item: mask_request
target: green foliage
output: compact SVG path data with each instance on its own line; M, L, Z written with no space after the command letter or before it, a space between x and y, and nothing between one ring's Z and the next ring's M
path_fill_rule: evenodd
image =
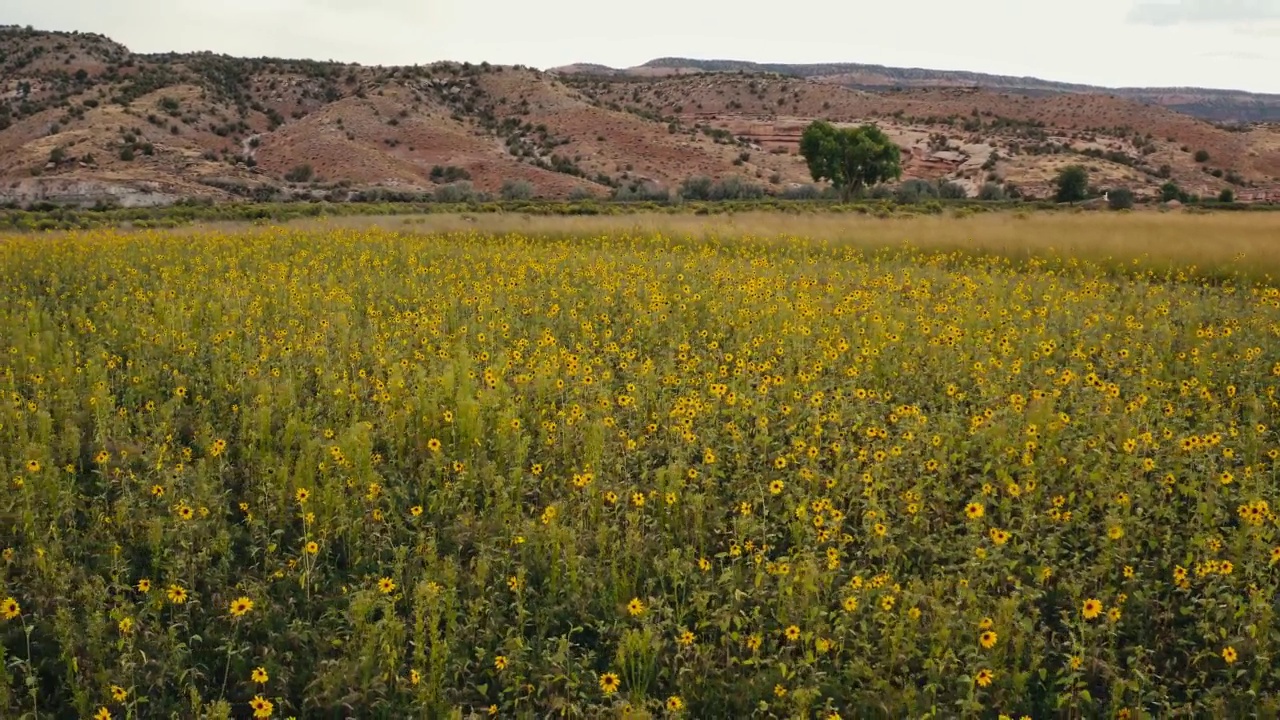
M801 139L800 150L815 181L828 180L837 189L843 200L848 201L864 187L899 178L901 174L901 151L876 125L839 129L824 121L815 121L806 128Z
M438 187L435 191L434 198L437 202L446 203L458 203L474 201L479 198L471 182L466 180L461 180Z
M760 185L748 182L737 176L730 176L714 184L711 189L709 200L714 201L751 200L764 197L764 189Z
M918 179L906 180L898 185L893 194L895 202L906 204L917 203L938 198L938 189L936 185L926 180Z
M669 190L654 183L646 181L638 181L615 188L613 195L614 200L622 202L654 202L665 203L670 201L671 195Z
M714 181L709 177L705 176L692 176L684 180L679 187L677 191L680 198L688 200L706 200L710 199L711 189Z
M1122 187L1111 189L1108 193L1108 206L1113 210L1131 209L1134 204L1134 194L1130 189Z
M1189 198L1186 192L1181 189L1175 182L1169 181L1162 185L1160 189L1162 202L1169 202L1175 200L1182 202L1186 202Z
M1079 165L1072 165L1062 169L1055 180L1056 193L1055 198L1058 202L1066 202L1073 203L1086 199L1088 192L1088 174L1085 168Z
M1195 152L1194 156L1194 160L1198 163L1202 163L1206 162L1210 159L1210 155L1207 150L1202 149Z
M452 183L464 180L471 180L471 174L465 168L454 166L444 166L436 165L431 168L429 175L432 182L439 183Z
M1225 203L1233 203L1236 198L1235 192L1230 188L1225 188L1220 193L1218 197L1218 201Z
M533 185L529 181L523 180L508 179L502 184L499 194L503 200L526 200L533 197L535 190Z
M673 236L639 231L572 236L271 227L251 232L94 232L6 238L0 252L0 336L6 349L0 415L0 648L0 717L249 718L255 695L271 701L275 718L482 718L543 718L1118 717L1274 717L1280 709L1277 652L1275 484L1276 288L1235 273L1208 282L1184 266L1166 271L1009 249L1004 255L904 246L876 249L794 237ZM1087 229L1069 219L1062 225L1027 223L1040 250Z
M735 175L716 182L705 176L695 176L686 179L678 189L678 196L684 200L720 201L757 199L764 196L764 190L761 186L747 182Z

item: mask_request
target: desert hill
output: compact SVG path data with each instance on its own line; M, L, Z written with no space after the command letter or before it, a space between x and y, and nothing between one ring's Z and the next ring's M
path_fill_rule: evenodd
M952 180L974 195L989 182L1043 196L1056 169L1073 161L1087 164L1100 188L1123 184L1148 195L1169 178L1203 196L1231 186L1245 200L1272 198L1280 171L1280 127L1263 124L1227 126L1115 95L1011 92L957 87L854 89L829 80L773 73L629 73L592 65L546 72L524 67L446 63L406 67L372 67L341 63L196 54L138 55L102 35L0 27L0 203L163 204L186 198L243 199L326 198L336 200L428 194L463 197L474 192L551 197L583 197L675 188L692 176L733 179L764 192L780 193L811 182L796 145L804 124L819 116L838 122L878 122L903 146L908 177Z
M727 60L702 60L668 57L655 59L634 68L616 69L600 65L581 64L558 69L569 72L621 76L644 77L714 72L725 73L774 74L832 83L856 89L881 90L896 88L980 87L985 89L1035 95L1070 93L1075 94L1103 94L1164 107L1208 120L1228 122L1280 122L1280 95L1255 93L1233 90L1187 87L1165 88L1114 88L1050 81L1032 77L1014 77L972 72L890 67L881 65L850 63L794 64L774 64Z

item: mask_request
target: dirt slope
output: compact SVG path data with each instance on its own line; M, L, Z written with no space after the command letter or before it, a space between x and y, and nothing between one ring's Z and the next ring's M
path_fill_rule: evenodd
M541 197L598 196L643 185L674 189L688 177L734 178L775 193L811 181L796 148L803 128L816 117L845 123L878 122L902 147L907 178L950 179L974 194L986 183L1013 184L1029 195L1045 195L1055 170L1071 162L1087 163L1098 186L1126 185L1148 195L1169 178L1204 196L1231 187L1248 199L1280 199L1280 129L1261 124L1232 130L1173 111L1107 95L1029 95L953 88L868 92L826 81L776 75L655 73L639 78L585 65L575 72L450 63L392 68L278 59L242 59L210 54L138 55L100 35L33 31L0 27L0 203L161 204L185 198L238 199L330 198L338 200L389 192L417 196L460 181L494 197L513 184Z

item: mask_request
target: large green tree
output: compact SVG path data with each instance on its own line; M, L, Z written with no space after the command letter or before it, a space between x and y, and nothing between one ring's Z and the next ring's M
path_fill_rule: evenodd
M877 126L869 124L854 128L837 128L824 121L815 121L807 127L800 142L800 151L807 163L814 181L829 180L846 202L863 187L898 178L901 174L900 149Z
M1086 199L1088 192L1088 174L1085 168L1079 165L1072 165L1062 169L1055 180L1056 190L1056 201L1074 203Z

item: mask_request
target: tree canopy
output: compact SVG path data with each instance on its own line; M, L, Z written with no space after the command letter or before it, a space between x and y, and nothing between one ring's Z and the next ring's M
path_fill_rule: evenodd
M824 121L815 121L807 127L800 142L800 150L815 181L828 180L846 201L863 187L898 178L901 174L900 149L876 126L870 124L855 128L837 128Z
M1074 203L1085 199L1088 194L1088 173L1081 165L1072 165L1062 169L1058 175L1055 182L1057 189L1056 198L1057 202L1067 202Z

